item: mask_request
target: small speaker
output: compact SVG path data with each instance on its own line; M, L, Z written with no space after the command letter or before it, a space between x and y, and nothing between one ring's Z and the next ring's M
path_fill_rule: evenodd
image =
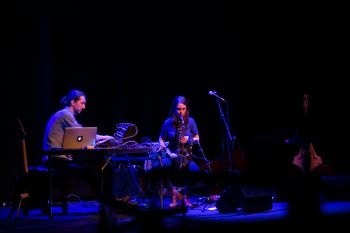
M241 187L236 184L231 184L220 196L216 203L217 210L221 213L226 213L235 212L239 209L246 213L254 213L273 209L272 208L272 193L271 191L255 187Z
M219 212L222 213L226 213L237 212L237 209L243 207L245 198L243 193L237 184L231 184L227 189L223 191L216 203L216 207Z
M243 211L246 213L251 213L260 212L273 209L272 208L272 197L273 191L269 188L263 186L255 185L248 185L244 186L241 186L241 189L244 194L245 198L244 202Z
M245 198L243 210L246 213L253 213L260 212L273 209L272 208L272 197L271 195L267 195L265 196L247 197Z

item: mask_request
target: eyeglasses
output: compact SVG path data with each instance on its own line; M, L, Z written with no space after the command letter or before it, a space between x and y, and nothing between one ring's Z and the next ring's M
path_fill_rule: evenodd
M187 108L175 108L179 111L182 110L182 111L186 111Z

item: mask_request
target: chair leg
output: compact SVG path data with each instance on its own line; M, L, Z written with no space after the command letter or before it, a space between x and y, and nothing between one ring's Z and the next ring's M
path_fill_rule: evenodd
M17 209L17 214L16 212L15 220L17 220L19 216L19 214L23 205L24 200L29 198L29 193L22 193L21 195L20 193L20 198L18 202L17 206L14 204L10 211L8 215L8 220L10 220L12 216L16 209ZM25 216L29 215L28 214L28 210L24 208L21 210L23 211Z
M16 219L17 219L19 215L20 209L21 211L22 204L24 200L29 198L29 193L23 193L20 195L20 199L19 204L17 208L17 212L15 220ZM26 214L24 215L28 215L28 214L27 210L22 209L24 210L22 211L25 211Z
M19 203L17 207L17 211L15 219L17 220L19 215L22 203L23 199L21 196Z

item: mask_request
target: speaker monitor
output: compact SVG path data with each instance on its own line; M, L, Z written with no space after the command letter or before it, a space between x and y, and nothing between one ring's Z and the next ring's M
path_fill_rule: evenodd
M254 213L273 209L272 208L272 194L270 191L259 189L255 187L241 187L236 184L231 184L220 196L216 203L217 210L221 213L226 213L237 212L239 209L246 213Z
M273 209L272 208L272 196L270 195L265 195L261 196L251 197L246 197L245 200L243 210L246 213L253 213L260 212Z
M244 204L244 195L239 186L235 184L231 184L227 189L222 192L219 199L217 200L216 205L217 210L221 213L225 213L236 212L238 208L242 208Z

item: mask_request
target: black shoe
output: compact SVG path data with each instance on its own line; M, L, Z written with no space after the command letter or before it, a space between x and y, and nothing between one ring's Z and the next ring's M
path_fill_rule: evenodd
M131 197L127 195L126 196L119 198L118 197L114 199L119 203L124 203L124 204L128 203L131 199Z

